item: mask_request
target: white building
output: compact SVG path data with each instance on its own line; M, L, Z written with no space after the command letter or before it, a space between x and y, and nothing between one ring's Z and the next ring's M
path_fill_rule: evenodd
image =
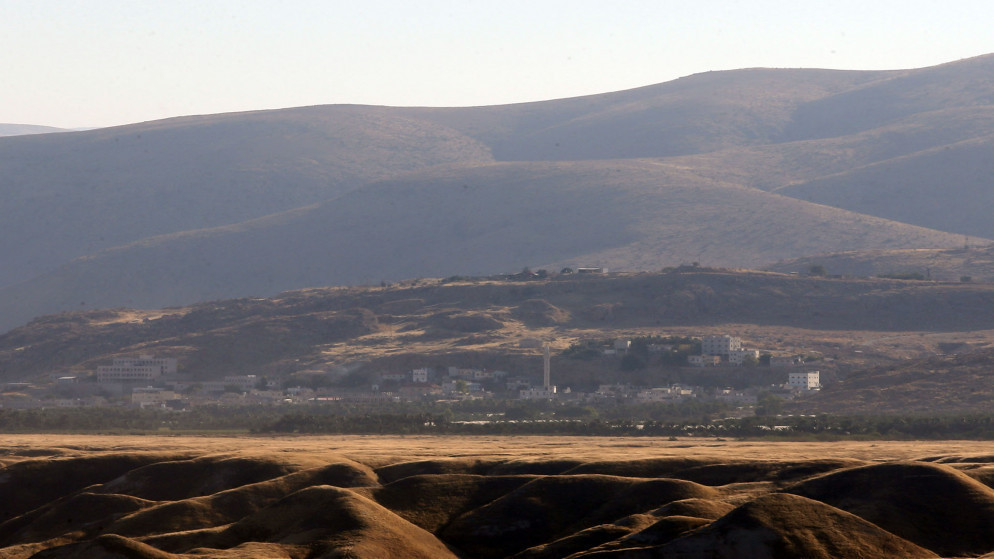
M701 352L705 355L729 355L734 351L742 350L742 345L741 338L724 335L709 335L702 338L702 347Z
M820 389L820 371L811 371L809 372L790 372L788 375L788 387L793 389L808 390L815 390Z
M149 382L168 374L175 374L177 370L177 360L173 358L156 358L150 355L142 355L137 358L115 358L110 366L97 366L97 382Z
M232 375L224 377L224 388L232 387L236 388L238 392L248 392L257 387L260 379L255 375Z
M758 361L760 354L759 350L741 349L731 351L728 355L728 362L732 365L741 365L750 358Z
M411 378L413 383L429 383L429 368L419 368L411 371Z

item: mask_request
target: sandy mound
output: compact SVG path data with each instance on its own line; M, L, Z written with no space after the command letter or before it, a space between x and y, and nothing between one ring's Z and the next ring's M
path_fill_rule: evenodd
M175 555L164 552L153 547L134 540L115 535L104 535L89 541L50 548L33 555L33 559L54 559L87 557L113 559L176 559Z
M563 459L545 459L541 460L512 460L503 462L496 465L487 471L487 475L555 475L562 474L571 470L585 462L581 460Z
M658 517L677 516L693 517L711 520L717 519L734 509L732 505L721 501L698 498L692 498L675 501L670 503L652 512Z
M644 478L661 477L674 477L674 473L692 468L716 463L717 459L708 459L688 457L668 457L664 458L657 458L630 460L592 461L579 464L568 470L561 473L566 474L597 474Z
M765 460L759 461L737 461L697 466L671 473L671 477L692 481L711 486L719 486L734 483L759 482L766 481L782 483L796 481L823 473L866 464L859 460L822 460L812 459L798 462Z
M535 476L482 476L459 474L439 474L407 477L380 488L356 491L360 494L366 494L378 503L412 523L434 534L458 516L491 502L511 492L533 480Z
M67 534L77 534L85 537L100 533L117 518L154 505L155 503L130 496L97 494L88 492L82 492L64 499L56 500L30 512L7 521L0 525L0 540L5 545L43 541Z
M994 490L979 482L994 472L984 445L957 444L955 453L941 454L944 443L913 443L877 454L886 443L860 446L848 459L840 449L847 443L786 445L782 443L673 444L647 437L639 447L627 440L527 438L423 438L333 437L253 438L249 453L244 439L197 439L177 446L177 438L144 438L125 447L96 440L70 449L63 437L52 437L51 453L40 437L32 440L39 452L0 469L0 505L9 515L0 522L0 559L59 557L178 558L456 557L537 559L597 557L910 557L994 555ZM876 460L903 460L928 453L928 462L882 462ZM797 449L781 461L767 458Z
M625 516L654 509L668 502L694 497L705 498L713 496L713 490L688 482L677 480L649 480L597 475L544 476L526 484L513 492L457 519L442 531L442 537L475 557L503 557L599 524L604 524Z
M817 500L857 515L899 536L943 555L978 555L994 549L994 490L948 466L909 462L875 465L841 471L803 482L788 491Z
M468 458L466 459L450 459L428 460L398 463L378 468L375 471L383 483L390 483L403 478L420 475L457 474L476 474L480 475L487 474L497 461L484 461L477 459Z
M265 542L309 546L310 556L349 557L354 559L393 557L436 559L455 557L444 544L428 532L408 522L372 501L345 489L328 486L317 486L302 490L232 525L217 535L205 548L228 549L246 542Z
M634 528L613 524L592 527L547 544L536 546L525 550L512 556L513 559L558 559L596 547L601 544L622 538L632 532Z
M130 471L158 461L175 459L175 455L166 455L159 453L143 453L134 452L125 454L109 454L63 458L28 460L16 463L4 468L0 474L0 523L94 484L104 483Z
M263 458L231 457L213 457L209 456L188 460L164 461L139 468L103 485L102 492L130 495L150 500L168 501L213 494L219 491L285 475L299 468L292 465Z
M354 487L376 485L376 481L371 471L355 464L333 464L328 466L297 472L274 479L251 484L220 492L214 495L164 503L130 515L110 525L106 531L129 536L136 536L176 532L225 525L251 514L299 490L316 485L332 485L340 487Z
M768 494L744 505L711 524L661 546L581 553L575 557L614 557L637 558L662 557L682 559L698 558L705 559L741 558L760 559L840 559L876 557L926 558L936 555L877 527L854 515L838 510L819 502L788 494Z

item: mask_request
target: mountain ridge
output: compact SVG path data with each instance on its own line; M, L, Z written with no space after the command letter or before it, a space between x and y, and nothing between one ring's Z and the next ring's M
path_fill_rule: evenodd
M8 242L0 252L1 329L42 314L97 300L72 286L101 286L111 296L100 305L156 306L333 283L356 283L464 273L498 273L525 266L596 265L635 270L699 261L718 266L757 267L788 258L839 251L954 247L965 232L985 244L994 234L982 211L992 202L982 184L994 147L994 58L989 55L922 69L881 71L753 69L706 73L621 92L503 106L455 108L404 108L357 105L324 106L185 117L92 131L0 139L0 184L9 198L0 211ZM168 301L135 291L112 275L152 274L162 253L140 252L184 231L166 253L190 272L144 290L169 289L189 299ZM291 237L250 237L211 248L220 233L258 231L264 215L272 225L320 211L329 219L353 224L350 230L313 220ZM425 188L430 182L492 192L489 204L481 204L453 189L441 197ZM214 281L208 272L213 263L233 259L232 251L255 263ZM834 230L805 227L795 214L840 222ZM313 265L327 254L343 272L315 273ZM26 301L59 301L60 307L25 306ZM250 275L273 275L270 291ZM391 206L387 191L408 207ZM833 214L826 205L858 212ZM133 251L126 261L107 257ZM196 289L214 282L217 292ZM620 186L612 171L632 184ZM456 251L438 255L441 245Z

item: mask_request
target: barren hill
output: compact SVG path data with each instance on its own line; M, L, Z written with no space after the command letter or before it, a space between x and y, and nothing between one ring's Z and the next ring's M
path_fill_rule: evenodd
M0 285L8 285L50 270L71 259L150 236L235 223L324 200L397 173L444 163L493 161L487 147L455 131L429 122L406 118L377 107L334 106L189 117L64 134L0 138L0 186L6 197L0 210L6 241L0 249Z
M692 440L575 438L568 443L543 437L431 438L322 437L285 439L259 438L149 437L7 436L0 450L4 463L0 492L6 497L0 516L0 553L13 559L97 556L160 559L195 557L354 557L477 558L754 557L759 558L974 557L994 550L989 528L994 524L994 490L980 481L992 457L970 442L932 443L927 451L906 443L753 444ZM692 465L722 469L728 475L719 482L694 482Z
M22 381L53 374L87 375L116 356L149 353L179 357L185 371L199 379L220 378L228 374L288 375L307 370L327 371L364 362L374 370L431 365L531 368L538 351L520 342L529 338L548 339L559 352L578 340L679 332L695 335L715 331L744 335L763 348L765 344L818 347L822 353L848 356L850 370L871 353L866 338L908 337L916 348L910 355L936 354L938 339L962 338L964 331L994 330L994 314L977 310L994 308L994 285L870 279L848 280L767 273L699 269L690 266L661 273L594 275L562 275L525 281L486 279L419 280L386 287L325 288L287 292L275 298L237 299L152 311L122 309L69 313L44 317L0 336L0 381ZM971 396L982 399L994 389L976 381ZM908 353L901 349L880 348L892 360ZM576 362L568 368L581 376L586 369ZM949 395L961 392L961 384L949 385ZM807 333L785 342L792 330ZM574 381L563 376L565 386Z
M149 307L331 284L377 282L420 276L508 272L528 266L598 265L637 271L694 261L710 265L759 267L781 259L839 251L956 247L965 233L986 244L994 235L984 212L992 200L984 187L994 136L994 57L985 56L923 69L867 72L757 69L707 73L628 91L519 105L439 109L354 106L327 106L181 118L85 132L0 138L0 187L7 194L0 215L6 241L0 249L1 328L10 328L44 312L118 305Z
M863 249L958 246L961 237L855 214L733 185L702 180L673 165L639 161L547 163L510 163L436 168L395 180L377 183L327 202L231 226L155 237L75 260L54 272L0 291L0 324L11 327L42 312L120 306L152 308L234 296L267 296L287 289L327 285L379 284L413 277L490 274L519 271L525 266L554 269L587 265L649 270L695 262L747 267L752 263L831 251L840 247Z

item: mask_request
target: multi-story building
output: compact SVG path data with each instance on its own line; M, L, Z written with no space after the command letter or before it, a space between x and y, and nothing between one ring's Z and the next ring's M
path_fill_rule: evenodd
M742 343L741 338L725 335L709 335L702 338L702 347L701 352L705 355L722 355L727 356L731 353L742 349Z
M99 383L110 382L150 382L168 374L175 374L177 370L177 360L173 358L156 358L150 355L142 355L137 358L115 358L110 366L97 366L97 379Z
M809 371L807 372L790 372L788 375L788 387L790 388L804 390L813 390L820 389L820 371Z
M728 353L728 363L732 365L742 365L746 360L751 359L755 360L757 363L761 353L758 350L742 349L734 350Z

